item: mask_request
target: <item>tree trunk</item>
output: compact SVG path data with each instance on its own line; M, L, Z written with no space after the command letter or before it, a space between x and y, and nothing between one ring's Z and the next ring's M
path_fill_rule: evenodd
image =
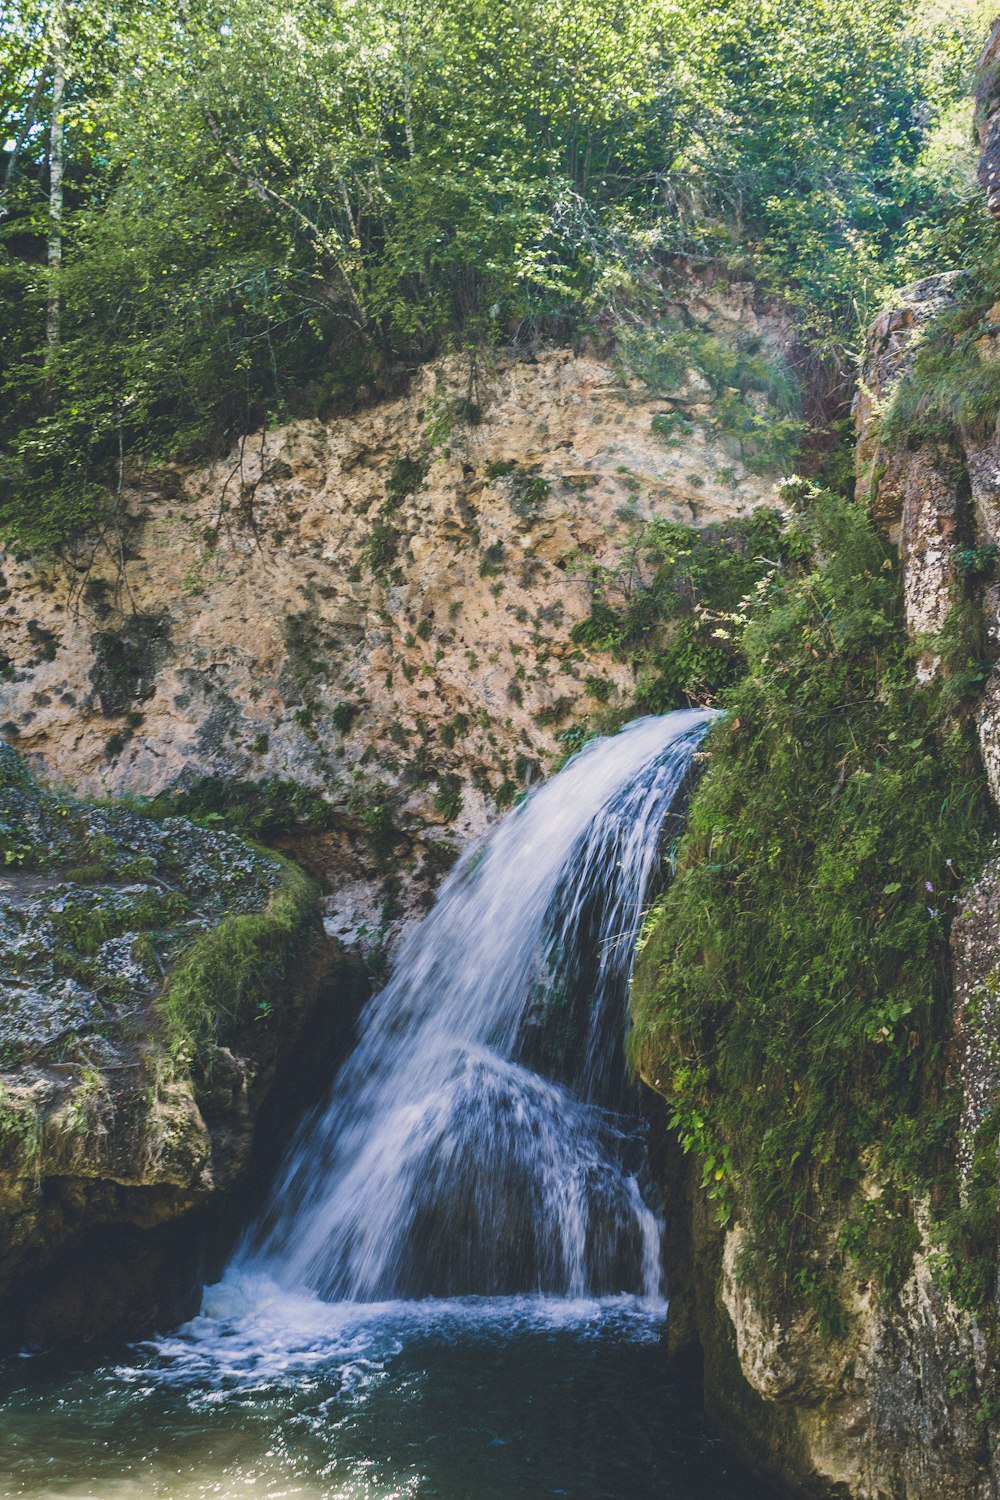
M46 331L47 359L51 359L59 343L61 309L59 279L62 260L63 171L64 161L63 104L65 86L66 38L67 25L66 0L55 0L52 21L52 104L49 159L50 172L48 258L49 287Z

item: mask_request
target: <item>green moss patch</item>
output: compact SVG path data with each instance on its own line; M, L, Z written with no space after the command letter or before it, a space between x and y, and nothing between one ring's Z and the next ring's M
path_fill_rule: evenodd
M751 472L762 473L791 466L807 431L801 414L803 390L785 361L750 335L727 340L696 324L663 317L657 324L633 331L622 339L616 358L621 374L639 378L650 390L679 401L692 375L699 377L712 400L711 416L701 420L730 444ZM685 411L672 410L653 417L652 430L670 446L679 446L694 423ZM698 405L688 400L683 406Z
M992 321L992 311L1000 298L1000 283L995 264L995 243L974 275L961 278L954 305L934 319L922 330L915 348L912 366L898 383L883 421L882 439L891 447L918 442L958 443L964 438L985 439L1000 416L1000 325Z
M634 521L615 565L591 569L592 601L590 613L571 630L574 643L593 651L604 651L632 666L638 679L631 711L664 712L684 704L710 702L745 670L740 611L776 571L790 564L805 546L799 531L786 529L783 516L777 510L759 509L749 516L701 530L662 520Z
M703 1164L703 1184L726 1217L737 1203L751 1233L754 1261L784 1293L808 1293L831 1324L828 1230L841 1217L840 1252L890 1284L906 1266L915 1240L909 1205L915 1197L935 1202L943 1220L957 1205L954 1165L956 1102L945 1087L943 1053L950 1026L949 924L959 892L979 872L996 825L966 710L983 676L958 627L937 645L949 664L943 682L915 687L913 646L904 633L897 562L860 508L818 492L794 527L817 561L775 570L746 611L740 638L746 669L721 697L727 712L710 734L708 769L692 800L687 830L675 852L676 875L650 917L637 969L630 1051L633 1062L671 1104L673 1128ZM854 1229L841 1221L862 1177L883 1187Z
M223 1040L254 1019L266 1019L274 1007L274 988L310 933L316 909L316 887L295 865L281 859L279 881L262 910L248 913L233 913L195 939L170 972L155 1005L163 1021L170 1053L176 1059L188 1059Z
M316 890L298 868L218 825L222 820L218 787L210 798L204 786L189 799L206 818L202 826L169 814L177 800L166 798L158 819L124 804L100 805L57 795L38 783L8 746L0 749L0 843L8 873L0 889L0 1063L21 1086L39 1068L70 1064L94 1070L130 1068L164 1037L172 1065L207 1062L212 1044L228 1040L251 1019L266 1020L276 1002L278 981L307 937L316 909ZM285 784L271 783L235 798L235 810L254 831L293 813L321 815Z

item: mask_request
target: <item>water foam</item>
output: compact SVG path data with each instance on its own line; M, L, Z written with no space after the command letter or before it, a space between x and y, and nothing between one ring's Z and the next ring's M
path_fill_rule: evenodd
M264 1215L241 1248L236 1269L265 1275L284 1288L345 1302L531 1293L580 1299L623 1293L659 1299L661 1225L641 1186L641 1135L626 1114L622 1050L627 988L645 892L669 814L712 715L689 711L637 720L616 736L592 742L463 857L445 882L434 908L404 944L393 979L365 1010L358 1043L323 1109L299 1134ZM571 1035L555 1063L558 1080L529 1067L551 1033Z

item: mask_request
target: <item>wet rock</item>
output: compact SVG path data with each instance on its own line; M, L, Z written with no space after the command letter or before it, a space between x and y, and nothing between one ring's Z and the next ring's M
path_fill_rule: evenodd
M0 1343L82 1337L116 1327L133 1334L144 1328L151 1304L140 1236L147 1234L146 1263L178 1248L176 1236L158 1231L197 1213L203 1217L247 1176L258 1118L318 999L336 1002L337 952L323 939L315 890L285 863L224 830L201 828L177 816L157 821L123 806L96 806L54 793L39 784L9 747L0 755L0 1010ZM107 1278L134 1276L143 1297L130 1300L126 1278L113 1296L96 1296L90 1316L76 1277L98 1235ZM198 953L194 1017L186 1013L172 987ZM184 1295L195 1285L198 1231L192 1227ZM223 965L243 965L238 984ZM164 1264L167 1285L178 1279Z

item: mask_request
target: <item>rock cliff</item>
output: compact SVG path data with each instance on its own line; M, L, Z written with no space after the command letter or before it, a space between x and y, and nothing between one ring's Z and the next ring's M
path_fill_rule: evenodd
M649 520L724 526L772 499L776 470L717 420L707 381L683 368L659 393L630 372L619 349L603 355L548 348L531 357L498 356L488 368L452 358L413 372L402 394L341 415L254 434L207 467L124 473L104 530L57 560L0 557L2 774L0 956L4 987L0 1065L0 1316L7 1340L68 1338L168 1321L188 1307L207 1233L289 1112L300 1110L346 1032L364 981L337 955L340 938L379 972L388 945L432 891L455 851L565 753L597 715L628 715L636 689L634 669L603 645L574 642L571 628L590 614L599 577L628 594L646 567L637 538ZM796 353L792 326L744 285L700 279L677 311L699 334L782 361ZM224 830L225 817L304 864L323 894L294 866Z
M627 583L636 519L657 517L705 527L771 502L776 472L746 460L739 437L719 431L706 381L689 372L661 395L622 368L620 356L549 349L530 357L499 356L487 369L453 358L415 372L404 395L344 415L252 435L210 467L128 475L105 535L57 566L1 557L4 670L0 682L0 728L23 754L68 786L92 794L184 792L211 778L222 796L275 781L320 793L313 817L286 818L285 847L326 885L328 927L349 942L378 950L432 887L455 850L565 752L572 727L629 703L635 686L632 670L605 652L573 643L570 630L590 609L595 567L618 568ZM750 285L692 281L682 309L685 320L730 344L794 355L795 333L786 318L757 305Z
M810 1495L878 1500L985 1500L1000 1494L996 1388L997 1342L995 1291L986 1291L974 1311L954 1297L955 1278L944 1274L940 1240L930 1232L931 1203L912 1204L912 1260L900 1284L880 1289L842 1254L847 1218L878 1186L868 1175L838 1204L832 1204L816 1234L814 1271L841 1312L832 1324L797 1300L776 1298L745 1252L750 1184L738 1185L732 1219L721 1228L712 1205L679 1159L667 1173L669 1205L692 1225L691 1241L675 1268L673 1337L680 1347L697 1338L704 1354L706 1403L721 1425L764 1470ZM995 576L1000 529L1000 392L993 375L1000 356L1000 309L967 272L948 272L906 287L870 328L856 399L857 496L899 551L906 627L919 649L917 675L924 685L949 672L942 645L957 619L982 629L988 670L977 716L978 740L993 799L1000 806L1000 590ZM994 858L964 892L950 934L955 1003L937 1086L957 1091L960 1103L957 1173L964 1212L977 1211L978 1243L965 1243L963 1272L980 1256L986 1287L995 1287L998 1249L996 1145L1000 1074L1000 870ZM998 22L980 59L976 117L982 154L979 176L991 214L1000 214L1000 116L997 87L1000 41Z
M275 1128L274 1078L281 1073L285 1092L308 1098L308 1070L292 1063L303 1035L347 1035L356 988L320 928L315 888L293 866L227 832L196 827L181 817L155 821L124 806L97 806L43 790L8 747L0 747L0 850L6 857L0 899L0 1344L71 1339L119 1330L133 1333L190 1307L209 1225L204 1205L222 1201L248 1176L257 1133Z

